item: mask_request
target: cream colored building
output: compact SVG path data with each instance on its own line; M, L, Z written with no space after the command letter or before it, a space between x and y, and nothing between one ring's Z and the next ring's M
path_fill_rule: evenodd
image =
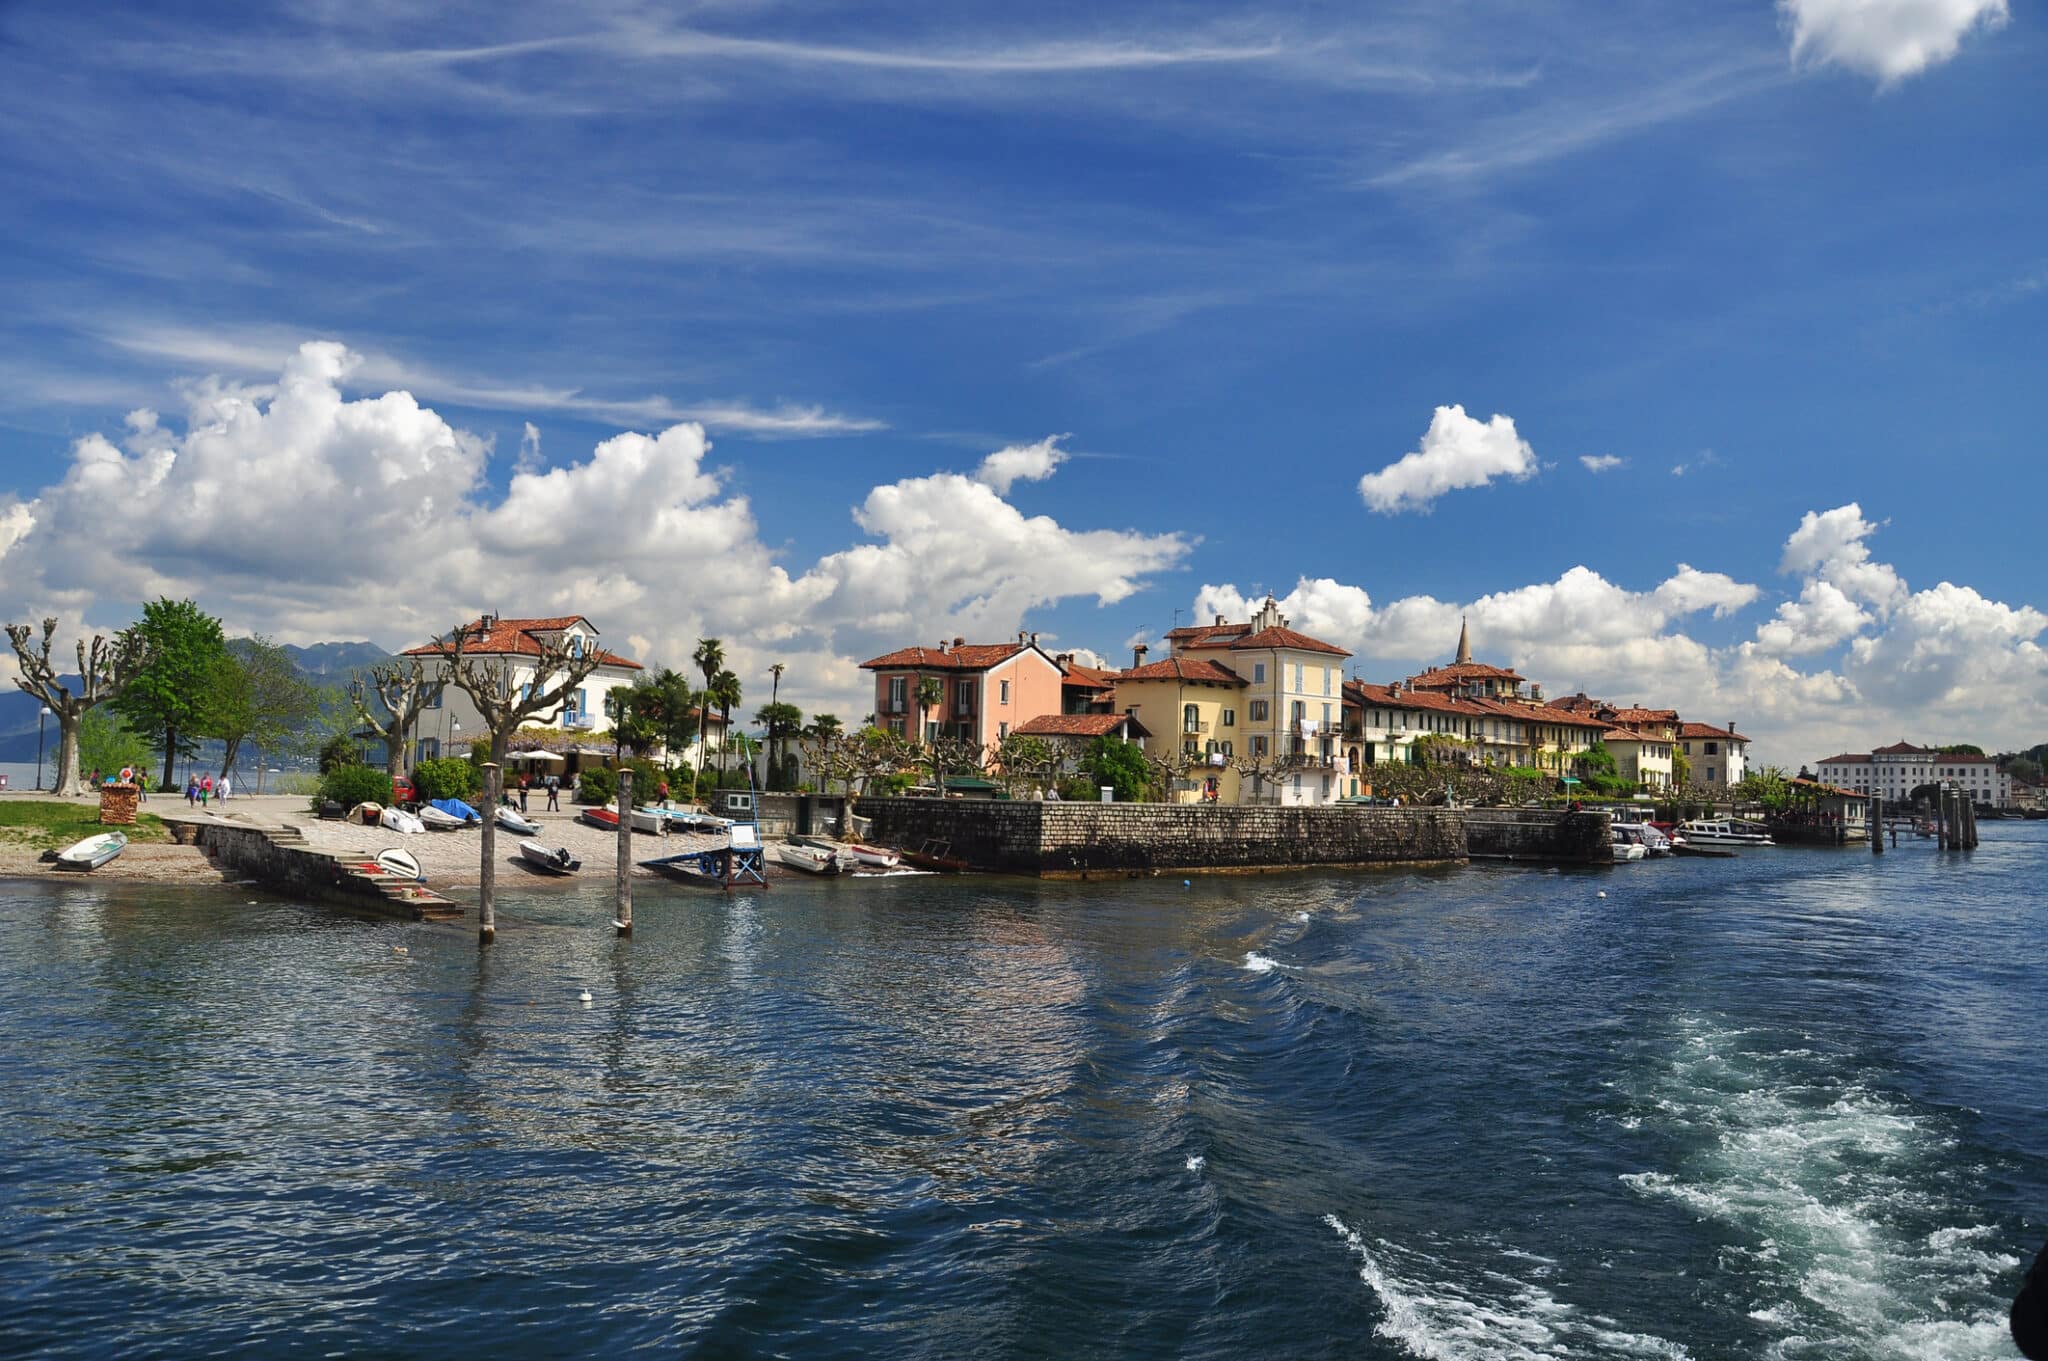
M1675 745L1673 739L1616 727L1604 733L1600 740L1615 760L1619 777L1636 782L1645 792L1668 791L1673 785L1673 756Z
M1155 663L1137 665L1114 676L1116 711L1137 718L1145 729L1144 748L1149 758L1188 766L1183 778L1176 782L1175 801L1187 803L1208 801L1238 803L1241 778L1229 762L1243 749L1246 681L1226 665L1207 659L1171 657Z

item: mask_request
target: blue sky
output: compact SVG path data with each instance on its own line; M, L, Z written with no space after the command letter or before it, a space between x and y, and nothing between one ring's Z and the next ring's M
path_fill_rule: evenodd
M1821 0L1621 9L1611 5L843 6L733 2L681 7L340 5L159 7L118 16L38 2L0 8L0 515L0 605L114 627L154 593L191 594L243 630L407 644L465 611L582 612L652 661L679 661L702 632L727 637L751 685L782 659L798 702L859 716L858 660L903 642L1031 629L1110 657L1184 619L1272 591L1380 681L1446 654L1467 612L1481 652L1549 683L1741 722L1784 764L1897 737L2031 744L2043 670L2035 412L2048 299L2040 14L1996 0Z

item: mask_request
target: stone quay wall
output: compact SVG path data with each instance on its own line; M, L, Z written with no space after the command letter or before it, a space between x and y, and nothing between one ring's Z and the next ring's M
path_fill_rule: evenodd
M1606 811L1567 812L1545 809L1462 809L1466 824L1467 852L1471 858L1552 863L1612 864L1611 817Z
M275 891L391 916L416 918L422 915L421 905L392 901L370 880L352 874L332 855L289 844L279 844L277 829L227 823L199 823L165 820L177 841L195 844L218 864L229 867Z
M1051 877L1077 877L1189 871L1244 872L1290 868L1445 863L1466 858L1463 811L1431 808L1302 807L981 801L908 797L860 800L854 812L872 820L869 839L915 849L928 841L942 842L977 869Z

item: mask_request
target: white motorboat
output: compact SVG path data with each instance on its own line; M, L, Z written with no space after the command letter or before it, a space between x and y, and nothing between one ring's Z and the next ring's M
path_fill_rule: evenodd
M1672 855L1672 841L1661 830L1647 823L1616 821L1610 825L1617 847L1625 842L1639 845L1643 848L1646 858Z
M1766 831L1759 825L1731 818L1700 818L1682 822L1678 829L1689 844L1700 846L1772 846L1776 844Z
M502 805L496 810L495 821L498 826L521 836L536 836L540 830L539 825L509 805Z
M87 871L101 867L121 854L129 842L124 833L113 831L90 836L59 852L55 860L60 868Z
M419 861L409 852L401 848L389 848L376 853L375 862L388 872L403 878L423 882L424 876Z
M821 875L838 873L840 867L836 853L819 847L791 842L784 842L773 848L778 863L804 872Z
M628 816L633 831L659 835L666 834L670 826L670 821L666 811L657 807L635 807L630 810Z
M1612 858L1615 863L1630 863L1640 861L1646 857L1646 848L1639 841L1630 841L1617 830L1612 836Z
M522 862L545 873L564 876L576 873L580 868L580 860L574 858L566 847L550 848L537 840L528 839L520 842L518 849Z
M426 829L420 817L404 810L393 807L387 807L382 809L377 821L378 825L385 829L404 835L415 835L423 833Z
M467 820L447 812L430 804L422 804L414 818L428 831L456 831L470 825Z

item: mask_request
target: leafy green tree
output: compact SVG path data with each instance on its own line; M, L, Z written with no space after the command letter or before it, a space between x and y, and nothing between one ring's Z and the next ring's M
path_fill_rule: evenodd
M113 703L117 711L163 755L162 789L172 789L176 756L194 749L197 739L209 731L227 647L220 621L189 600L177 601L161 598L144 606L143 617L134 628L148 650L149 658Z
M918 706L918 717L915 731L911 735L913 741L921 743L925 740L927 723L926 714L942 704L944 689L942 680L937 676L921 676L916 679L915 694Z
M741 748L733 741L737 735L731 729L731 712L742 700L742 686L738 677L731 670L720 670L713 679L706 697L719 708L721 715L721 749L719 761L720 782L724 782L727 765L726 747L731 744L737 752ZM751 751L745 755L751 760Z
M604 710L611 723L609 734L614 744L614 761L619 761L627 750L642 757L661 740L661 730L654 711L658 704L650 701L653 692L650 686L636 685L630 688L613 688L604 696Z
M1738 784L1734 792L1738 798L1759 804L1773 813L1790 807L1792 792L1786 772L1778 766L1765 766L1750 771Z
M782 777L782 768L786 763L788 740L802 731L803 715L796 705L778 702L772 702L756 710L754 721L763 726L766 734L766 743L770 754L771 788L784 788L787 783Z
M151 754L148 743L116 715L101 709L85 711L79 718L77 734L77 758L81 766L107 772L118 772L126 767L141 771L148 764Z
M322 801L332 801L347 809L364 802L375 802L388 805L391 801L393 786L391 778L386 772L356 762L337 766L322 776L313 806L316 810Z
M347 733L335 733L321 746L317 759L317 770L323 776L344 766L362 764L359 751Z
M412 772L417 797L424 802L439 799L461 799L467 801L474 798L481 784L479 767L458 756L419 761Z
M263 753L296 754L308 736L317 736L323 704L320 691L304 679L284 649L259 635L228 642L216 666L208 735L222 739L225 748L221 764L223 774L236 769L241 746L247 742Z
M1091 741L1085 750L1080 765L1099 785L1112 785L1117 801L1138 801L1149 781L1151 773L1139 744L1103 735Z
M712 702L708 697L718 674L725 664L722 642L716 638L700 638L691 659L704 676L704 691L698 707L699 719L699 743L697 765L697 783L701 785L702 768L708 744L708 717Z

